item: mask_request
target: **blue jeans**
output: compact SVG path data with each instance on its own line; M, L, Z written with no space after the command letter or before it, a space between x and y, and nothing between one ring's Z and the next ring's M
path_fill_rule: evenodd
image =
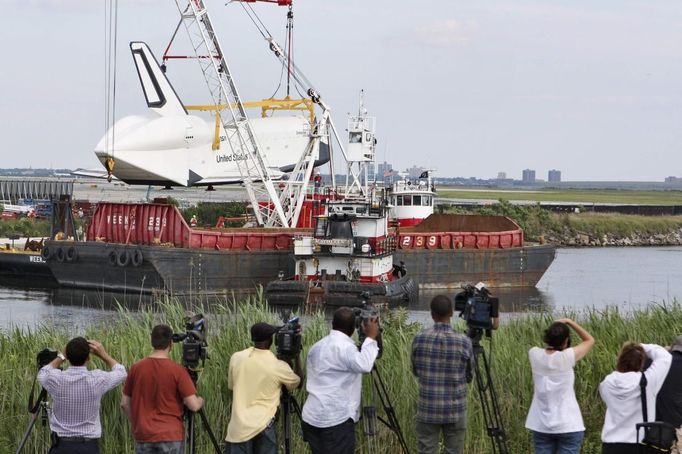
M532 431L535 454L580 454L581 447L584 436L584 431L556 434L545 433Z

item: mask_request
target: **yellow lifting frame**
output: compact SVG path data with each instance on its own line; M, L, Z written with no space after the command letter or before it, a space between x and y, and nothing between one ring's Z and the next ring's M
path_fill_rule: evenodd
M307 111L309 115L311 125L315 123L314 104L310 99L293 99L289 97L281 99L270 98L259 101L252 101L243 103L244 108L261 108L261 114L262 118L266 118L269 112L290 110L288 111ZM221 124L220 111L229 107L236 108L236 104L221 104L217 105L212 104L208 105L188 105L184 107L188 110L197 111L216 111L215 133L212 148L214 151L220 149L220 130Z

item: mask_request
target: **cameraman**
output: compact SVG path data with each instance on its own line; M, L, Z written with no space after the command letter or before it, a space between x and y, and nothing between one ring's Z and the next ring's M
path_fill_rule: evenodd
M38 380L45 390L49 392L53 399L53 408L50 420L52 439L50 454L98 454L101 434L100 412L100 402L103 395L124 381L126 377L126 368L113 359L99 342L93 340L89 341L82 337L76 337L68 342L65 349L65 355L59 352L57 357L39 371ZM112 371L89 370L85 367L91 352L105 362ZM58 368L67 358L71 366L64 371Z
M359 351L351 337L355 329L355 315L352 309L343 306L334 313L331 333L313 345L308 354L307 361L308 378L307 383L308 398L304 405L302 413L302 427L305 439L310 445L313 454L353 454L355 447L355 424L359 418L359 410L361 399L362 374L371 372L379 352L379 348L376 339L379 333L378 320L373 316L362 326L366 337Z
M172 347L172 329L166 325L156 325L151 332L151 343L154 351L147 357L134 364L124 386L121 407L130 420L134 438L136 442L135 449L136 454L183 454L184 448L183 404L191 411L195 412L202 408L204 400L196 395L196 389L186 369L169 358Z
M432 298L430 305L431 315L434 322L433 326L418 333L413 341L411 359L413 372L419 382L419 394L416 419L416 429L419 454L438 453L440 434L443 433L445 449L446 453L459 454L463 453L466 424L466 409L467 383L472 380L471 365L473 353L471 340L463 334L454 331L451 325L451 319L453 315L453 307L451 299L443 294Z
M266 323L256 323L251 328L251 338L253 346L233 354L230 360L228 374L228 388L233 390L231 417L228 426L226 439L225 454L276 454L277 450L275 415L280 402L282 385L291 391L299 387L303 377L299 356L293 357L294 369L286 362L277 358L270 349L277 328Z

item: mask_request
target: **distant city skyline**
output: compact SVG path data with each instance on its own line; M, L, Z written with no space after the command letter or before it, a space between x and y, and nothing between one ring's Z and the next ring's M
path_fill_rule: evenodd
M390 161L397 170L415 166L436 169L438 175L472 175L489 180L504 171L509 178L519 178L524 168L534 169L538 178L545 178L553 168L562 170L562 180L661 181L682 174L682 5L669 0L605 0L597 2L566 0L492 0L485 2L438 0L430 2L295 0L295 61L333 109L333 118L343 134L347 112L357 112L359 89L365 89L365 107L377 120L377 162ZM3 129L2 164L6 167L101 168L92 151L105 131L104 34L104 3L90 0L5 0L1 20L3 54L0 123ZM128 47L132 40L147 41L157 58L162 54L178 21L178 11L173 0L119 0L116 117L148 114ZM281 67L237 2L206 0L242 97L251 101L271 97L280 82ZM167 74L183 102L191 104L207 103L208 95L195 63L169 62ZM286 9L272 4L251 4L280 43L284 42Z

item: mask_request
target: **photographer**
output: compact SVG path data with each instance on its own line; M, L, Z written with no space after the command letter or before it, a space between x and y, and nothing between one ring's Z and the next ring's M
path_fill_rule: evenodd
M275 415L279 404L282 385L291 391L299 387L303 376L300 365L300 356L293 357L294 369L286 362L277 358L270 350L274 334L278 329L266 323L256 323L251 328L251 338L253 346L233 354L230 360L228 374L228 388L233 390L231 417L228 426L226 439L225 454L276 454L277 450Z
M566 318L555 321L545 331L543 340L547 346L545 348L535 347L531 348L528 353L533 375L534 391L533 398L526 421L526 427L532 431L535 454L553 454L558 453L579 454L584 436L585 427L575 394L574 387L575 376L574 371L575 364L586 356L594 345L595 341L590 333L573 320ZM580 343L572 348L570 344L570 333L569 328L573 329L581 339Z
M682 386L679 385L682 383L682 336L677 336L670 349L672 360L671 366L666 378L658 394L657 399L656 415L658 420L667 422L677 428L677 442L670 454L682 454Z
M100 343L93 340L89 341L82 337L76 337L68 342L65 349L65 355L59 352L57 357L39 371L38 380L45 390L49 392L53 400L53 408L50 420L52 439L50 454L99 454L99 438L101 437L100 406L101 399L104 394L124 381L126 377L126 368L110 357ZM89 370L84 366L90 358L91 352L105 362L112 371ZM68 359L70 367L63 372L59 367Z
M308 354L307 361L307 385L308 397L302 412L304 438L309 444L313 454L353 454L355 447L355 424L359 418L359 410L361 399L362 374L371 372L379 351L376 339L379 334L378 320L372 316L362 327L366 337L359 352L351 337L356 327L354 311L343 306L334 313L331 333L313 345Z
M651 422L656 420L656 396L662 385L669 371L672 360L671 354L664 348L653 344L640 344L633 342L626 342L623 346L618 357L616 371L606 376L599 386L599 393L606 406L604 425L601 434L603 454L636 454L640 452L637 442L636 424L643 421L643 409L640 384L643 376L646 381L645 395L648 418ZM652 360L651 365L643 372L647 357Z
M468 337L453 330L451 324L453 313L452 301L446 295L437 295L430 303L431 315L434 322L434 326L418 333L413 341L411 359L413 372L419 382L419 396L417 408L416 425L418 448L420 454L438 453L440 436L442 431L446 453L463 453L466 422L466 406L467 384L471 379L471 362L473 357L472 342Z
M133 435L136 442L135 450L137 454L183 454L184 448L183 403L190 411L197 412L203 405L203 399L196 396L196 389L186 369L169 358L172 347L172 329L166 325L158 325L153 328L151 335L151 343L154 350L148 357L139 361L132 366L124 387L121 406L131 423Z

